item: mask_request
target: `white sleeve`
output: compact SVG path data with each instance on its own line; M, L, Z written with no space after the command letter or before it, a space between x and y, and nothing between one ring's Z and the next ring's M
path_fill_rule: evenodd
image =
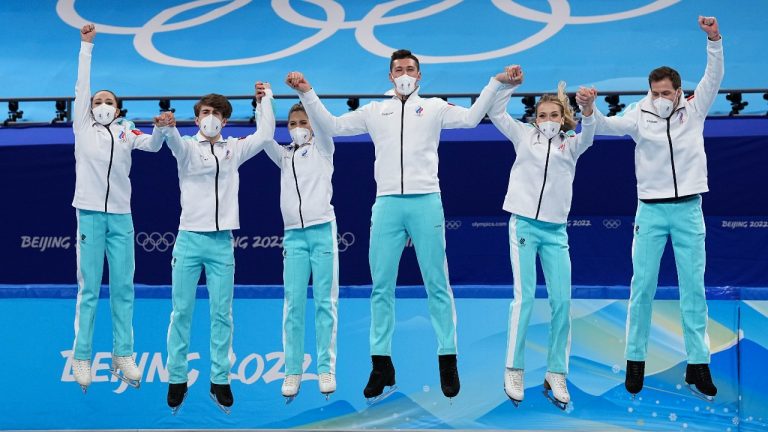
M527 133L527 126L518 120L513 118L506 110L511 95L518 86L508 87L498 92L495 97L492 105L489 111L489 117L498 130L511 141L516 152L518 144L522 142Z
M306 92L298 92L299 96L308 116L313 128L322 134L332 136L345 136L365 134L368 130L365 120L370 103L354 111L342 115L338 117L334 116L326 109L313 89Z
M595 133L599 135L620 136L628 135L633 136L637 130L637 120L639 111L635 105L629 107L623 115L607 117L600 112L595 105L593 108L593 116L595 120Z
M282 148L281 150L282 146L274 140L270 141L272 142L265 145L264 149L269 158L279 167L277 168L282 168L280 162Z
M275 119L273 105L273 97L271 89L266 89L266 93L257 107L257 130L252 134L238 141L235 151L238 162L238 166L254 156L264 149L265 146L274 141L275 123Z
M708 40L707 47L707 64L704 75L694 91L693 98L688 102L694 105L695 109L702 117L706 117L718 93L724 74L724 61L722 41L722 36L720 40L714 41Z
M124 128L124 130L133 149L151 152L158 152L161 148L164 141L164 136L158 127L154 127L151 134L145 134L131 122L127 122Z
M469 109L447 103L445 103L442 112L442 128L448 129L461 128L473 128L477 126L489 110L494 101L494 97L503 84L494 78L491 78L489 82L484 88L477 99Z
M333 139L330 136L322 134L315 134L314 140L314 144L323 156L327 157L332 158L335 150L335 147Z
M93 43L81 41L78 63L78 72L75 90L75 97L73 109L73 130L78 131L90 126L91 122L91 103L90 74Z
M594 139L596 126L595 115L593 112L593 115L586 117L582 117L581 122L581 130L577 137L577 142L575 152L576 158L580 157L588 148L592 146Z
M161 131L165 138L166 143L179 163L183 165L185 164L189 156L189 149L187 144L176 127L163 127L158 129Z

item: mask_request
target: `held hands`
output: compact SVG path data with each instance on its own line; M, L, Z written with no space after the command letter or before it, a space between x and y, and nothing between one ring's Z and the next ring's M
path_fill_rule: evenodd
M154 117L154 126L159 127L176 127L176 120L173 112L167 111L162 113L158 116Z
M287 74L285 82L291 88L302 92L306 92L312 89L311 85L309 83L301 72L291 72Z
M580 87L575 96L577 104L581 107L582 115L588 117L593 114L593 104L596 99L597 95L597 90L594 88L590 88Z
M266 95L266 89L271 89L271 85L267 82L256 81L255 86L255 97L257 101L257 103L261 103L261 99Z
M495 76L495 79L505 84L509 84L515 86L520 85L523 81L524 75L522 70L519 65L510 65L505 68L504 72L500 73Z
M716 17L710 17L698 16L698 22L699 26L708 36L709 40L715 41L721 39L718 23Z
M81 41L92 43L96 35L95 24L85 24L81 29Z

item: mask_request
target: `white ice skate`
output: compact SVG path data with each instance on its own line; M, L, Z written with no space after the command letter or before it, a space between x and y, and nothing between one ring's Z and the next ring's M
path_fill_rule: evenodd
M325 395L327 401L330 396L336 389L336 382L335 375L330 373L321 373L318 378L318 382L319 388L321 393Z
M290 404L294 400L298 394L300 389L302 374L293 374L291 375L286 375L281 389L283 397L286 397L286 404Z
M510 368L506 368L504 376L504 388L505 392L515 407L518 407L520 402L524 399L524 373L523 369Z
M544 387L545 388L544 395L556 406L562 410L565 410L570 400L570 396L567 387L566 379L564 374L547 372L545 376ZM553 393L550 395L550 391Z
M83 393L86 393L88 386L92 383L91 368L91 364L90 360L83 360L73 359L72 367L74 376L76 381L81 387Z
M110 371L113 375L122 381L135 388L140 388L141 374L132 356L118 356L112 355L112 367Z

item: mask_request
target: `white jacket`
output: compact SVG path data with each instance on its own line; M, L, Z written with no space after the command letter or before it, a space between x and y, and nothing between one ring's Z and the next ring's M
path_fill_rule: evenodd
M156 152L162 147L163 136L154 129L152 135L147 135L135 127L133 123L122 118L117 118L108 126L101 125L94 120L91 111L90 75L92 43L81 42L78 67L78 76L75 91L76 95L73 110L73 129L75 138L76 181L74 198L72 204L77 209L123 214L131 213L131 184L129 176L132 162L131 151L135 149Z
M420 98L418 89L403 102L396 96L386 100L371 102L355 111L336 117L329 113L313 90L298 93L313 127L318 133L333 136L357 135L369 132L375 147L374 173L377 186L377 196L400 194L421 194L439 192L438 167L438 149L441 129L473 128L481 121L490 107L496 92L503 84L492 78L470 109L453 105L439 98Z
M280 204L285 230L310 227L335 220L335 215L331 200L333 192L332 184L334 143L330 137L323 135L315 135L310 142L300 146L293 145L283 146L273 141L264 148L267 154L281 170L281 189Z
M596 110L597 134L610 135L630 135L635 142L635 168L637 180L638 199L663 199L683 197L708 191L707 176L707 166L703 135L704 123L708 112L718 92L724 73L722 40L707 42L707 64L704 76L698 84L692 97L682 98L670 117L666 119L658 116L652 103L651 92L636 104L630 105L622 115L608 118Z
M534 125L524 123L512 118L506 111L506 107L514 88L499 93L488 115L496 127L512 142L516 156L510 175L508 189L503 206L504 210L517 215L547 222L562 224L566 223L572 200L572 187L578 158L592 145L595 131L594 115L582 118L582 129L579 134L562 132L549 141Z
M199 132L193 137L187 136L181 137L176 128L161 128L166 136L166 141L177 161L182 209L179 230L207 232L239 229L239 174L238 170L241 164L254 156L273 140L275 121L272 105L272 91L267 89L266 95L257 106L258 120L256 132L244 138L236 138L232 137L212 143Z

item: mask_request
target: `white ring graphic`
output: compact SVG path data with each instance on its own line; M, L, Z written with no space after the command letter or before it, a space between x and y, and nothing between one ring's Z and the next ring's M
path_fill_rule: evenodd
M411 12L385 16L399 7L413 3L418 0L392 0L375 6L360 20L346 21L344 7L335 0L301 0L321 8L327 16L325 20L314 19L303 15L294 9L289 0L271 0L271 7L281 19L296 26L319 30L315 34L291 46L267 54L237 59L215 60L195 60L179 58L162 52L153 44L153 36L157 33L177 31L212 22L249 4L252 0L195 0L184 4L164 9L140 27L126 27L97 23L97 32L122 35L134 35L133 46L141 56L152 62L167 65L199 68L250 65L282 59L305 51L333 36L337 31L354 29L355 39L364 50L381 57L388 58L395 49L379 40L373 32L377 26L407 23L439 14L461 4L463 0L444 0ZM414 50L422 63L456 63L489 60L521 52L541 44L556 34L566 25L595 24L634 18L656 12L680 2L680 0L656 0L644 6L622 12L590 16L572 16L569 0L548 0L549 13L527 8L512 0L491 0L492 4L502 12L510 16L534 22L545 23L544 27L532 35L505 47L489 51L467 54L436 56ZM76 28L80 28L91 21L84 18L75 10L75 0L58 0L55 11L64 22ZM180 14L199 8L219 3L223 4L198 16L172 23L167 23Z

